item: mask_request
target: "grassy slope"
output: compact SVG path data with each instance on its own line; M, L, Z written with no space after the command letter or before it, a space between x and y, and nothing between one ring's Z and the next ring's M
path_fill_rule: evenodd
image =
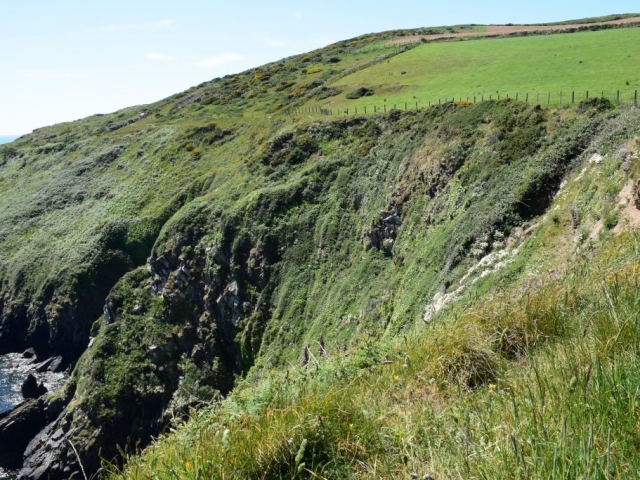
M384 354L392 365L370 367L383 356L371 345L346 360L334 354L330 359L321 358L318 368L290 370L286 375L275 373L256 385L246 384L228 402L201 413L177 436L167 438L130 466L126 478L151 478L151 471L161 477L172 471L180 478L247 476L262 478L291 478L299 467L303 477L308 469L323 477L406 478L412 471L447 478L460 475L466 478L560 477L569 478L585 474L594 479L608 472L631 476L638 470L635 441L636 355L640 335L633 320L638 314L638 238L630 234L617 239L608 234L578 253L573 252L573 230L565 208L575 201L585 210L584 229L594 224L590 214L598 215L610 190L617 191L625 181L612 157L600 168L588 167L579 181L572 179L552 209L561 212L558 219L548 214L535 236L520 247L523 259L484 281L497 283L492 293L478 300L472 295L430 327L420 327L408 340L395 343ZM482 375L481 388L468 389L468 375ZM563 269L561 274L541 273ZM603 185L598 179L611 178Z
M640 16L640 14L636 13L631 13L627 14L614 14L597 17L589 17L581 19L570 20L558 22L544 23L537 25L561 25L584 24L588 24L612 21L628 18L634 18Z
M156 254L171 250L186 233L199 232L198 248L215 246L221 236L217 225L224 224L234 231L233 248L241 250L243 237L257 246L261 240L275 241L288 252L274 271L274 288L263 296L271 308L264 349L258 344L245 360L266 367L296 362L302 341L316 342L323 334L334 353L343 343L355 352L363 342L375 357L375 338L390 337L420 318L431 295L448 282L457 282L473 262L460 242L475 242L498 226L507 212L513 224L526 220L514 214L529 184L548 168L555 151L540 138L544 130L555 139L582 135L569 127L588 122L588 116L570 111L539 115L534 109L511 104L447 107L400 118L382 117L360 124L340 125L336 139L320 123L308 126L306 119L278 117L277 110L305 99L309 84L374 58L381 52L355 53L351 50L388 38L383 35L345 42L320 51L198 86L157 104L45 129L0 150L3 213L0 219L3 293L16 292L16 300L38 300L53 283L59 298L76 293L78 279L104 277L102 256L113 249L121 274L142 263L155 241ZM108 415L110 406L129 399L128 395L155 395L151 377L137 374L154 368L142 349L176 333L176 317L167 322L162 302L150 301L141 287L145 272L138 270L120 282L112 294L123 302L121 315L126 326L105 328L76 371L78 394L72 405L89 406ZM376 250L364 251L366 231L394 201L406 202L413 187L420 193L405 205L405 237L398 238L393 259ZM285 130L316 141L321 150L300 162L262 160L266 145ZM263 326L264 318L247 318L239 325L237 343L243 344L242 332ZM213 142L208 127L212 120L234 134ZM139 298L150 313L140 320L129 313ZM110 132L111 125L136 118L142 109L151 115ZM120 145L124 147L115 160L99 155ZM457 181L447 184L447 178L469 159ZM517 195L503 197L501 181L515 188ZM513 140L527 153L514 155L509 146ZM433 203L425 196L427 186L440 196ZM550 148L533 161L525 154ZM482 173L488 161L494 175L492 180ZM69 182L69 178L85 175L88 182ZM97 298L97 317L105 294ZM497 118L493 125L484 123L487 116ZM197 385L199 372L187 379ZM117 279L113 277L102 288L110 287ZM337 54L339 64L328 61ZM322 71L308 74L316 66Z
M564 91L564 103L570 101L571 91L575 91L581 100L587 90L598 97L604 90L609 98L614 98L618 89L621 93L621 99L628 102L633 96L633 91L640 86L640 70L632 58L638 53L636 45L640 44L640 29L628 29L558 35L480 40L462 42L425 44L390 60L340 79L334 85L345 92L324 102L335 110L358 107L361 113L365 105L371 113L375 104L380 110L385 103L388 109L394 104L404 107L405 102L413 109L417 101L421 108L442 99L456 97L470 98L500 94L503 98L508 94L513 98L517 92L521 98L528 92L532 95L539 93L546 104L546 93L552 93L554 103L558 103L560 91ZM354 100L345 99L345 95L361 86L370 87L377 93L373 96Z
M640 272L640 240L635 231L617 236L606 230L589 241L589 234L602 216L620 214L611 198L628 180L617 148L621 141L632 155L632 176L639 175L640 140L624 141L630 115L624 113L595 139L589 150L607 154L604 163L595 166L586 161L576 169L531 238L522 242L512 263L480 279L455 305L436 316L428 326L418 324L406 337L382 343L367 342L343 355L332 349L327 357L315 355L309 367L263 372L239 386L228 400L197 413L177 434L164 437L140 458L133 458L122 478L407 478L414 473L444 478L574 478L635 477L640 471L637 424ZM577 207L581 216L577 224L570 212Z

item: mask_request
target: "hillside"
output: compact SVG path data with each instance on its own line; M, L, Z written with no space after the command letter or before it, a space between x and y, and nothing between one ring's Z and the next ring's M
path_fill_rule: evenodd
M0 420L0 463L22 468L24 478L68 478L72 471L96 472L104 461L120 464L122 453L142 448L167 427L191 415L196 418L112 475L133 478L274 478L321 475L326 478L426 475L497 478L515 470L530 476L637 472L638 451L633 438L633 394L616 388L635 382L637 294L637 247L640 114L628 94L640 80L635 62L626 63L640 30L625 25L591 32L458 42L395 44L395 39L428 33L426 29L368 35L198 86L157 103L41 129L0 149L0 353L34 349L39 361L57 356L74 370L65 390L28 402ZM525 88L535 72L539 91L590 87L626 91L624 99L591 98L558 108L508 99L424 104L427 93L467 94ZM353 105L345 95L360 86L373 90L367 101L387 100L381 112L340 113ZM421 98L417 109L391 108L409 95ZM621 397L608 407L588 408L613 392ZM539 67L555 47L562 58ZM587 59L584 73L575 77L577 59ZM402 86L389 81L391 73L403 76ZM567 380L580 390L562 391ZM20 427L20 442L10 435Z

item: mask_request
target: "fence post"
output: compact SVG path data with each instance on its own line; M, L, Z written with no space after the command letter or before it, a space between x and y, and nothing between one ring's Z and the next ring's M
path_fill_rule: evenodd
M537 93L536 105L539 105L539 93Z
M364 113L366 114L367 113L366 106L364 108Z
M348 106L346 110L346 115L349 115L349 111Z
M497 95L497 99L499 102L500 98L500 94Z
M589 98L589 91L586 91L586 100L590 99Z
M526 101L525 99L526 103L528 103L528 101L529 95L527 91L526 96Z
M638 94L637 90L635 90L634 97L634 106L637 106L637 92Z
M516 93L516 95L515 100L518 101L518 93Z
M357 116L357 107L353 107L355 108L355 113Z
M560 91L560 105L562 105L562 91Z
M476 96L474 96L474 104L476 104Z
M489 101L493 100L492 99L492 95L489 95Z
M550 92L548 92L548 106L550 103Z
M384 104L384 111L386 114L386 104Z
M620 100L620 93L618 89L617 94L617 98L616 96L617 102L618 104Z
M405 101L405 112L407 109L407 104Z
M575 93L576 92L572 91L572 104L575 103Z

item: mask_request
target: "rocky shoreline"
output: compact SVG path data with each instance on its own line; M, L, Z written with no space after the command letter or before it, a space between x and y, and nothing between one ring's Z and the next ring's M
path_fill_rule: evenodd
M13 470L20 467L20 457L15 459L10 447L21 443L19 439L29 433L29 425L43 408L45 404L52 403L48 400L43 400L43 395L61 390L69 376L66 372L60 372L55 359L48 359L40 363L32 353L28 351L22 354L14 353L0 356L0 446L0 461L2 465L0 469L0 480L10 480L16 477L17 472Z

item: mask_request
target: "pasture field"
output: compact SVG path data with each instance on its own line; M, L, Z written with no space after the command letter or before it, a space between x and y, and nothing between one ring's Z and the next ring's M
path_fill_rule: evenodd
M640 54L640 29L629 28L591 32L425 44L388 60L339 79L331 86L340 88L344 92L323 102L312 101L308 103L336 110L358 107L362 111L365 105L372 111L375 104L378 108L409 105L424 107L444 99L461 98L509 96L513 98L518 93L521 99L528 92L533 102L540 93L540 103L546 103L548 92L552 95L551 102L557 104L563 91L563 103L570 101L572 91L576 91L576 101L584 99L587 91L593 96L604 95L615 99L619 89L622 101L630 101L640 85L640 63L636 60ZM349 101L345 96L361 87L372 89L375 95Z

